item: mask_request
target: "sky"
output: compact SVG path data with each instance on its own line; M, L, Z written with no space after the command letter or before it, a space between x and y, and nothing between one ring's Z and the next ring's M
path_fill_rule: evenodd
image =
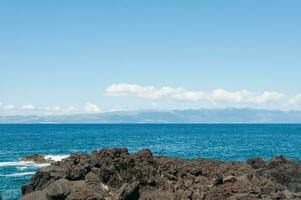
M17 114L55 114L94 113L127 110L156 109L160 110L247 107L261 109L301 110L301 11L301 1L297 0L204 0L190 1L168 0L164 1L154 0L139 1L135 0L124 1L100 0L55 0L49 1L27 0L0 0L0 115Z

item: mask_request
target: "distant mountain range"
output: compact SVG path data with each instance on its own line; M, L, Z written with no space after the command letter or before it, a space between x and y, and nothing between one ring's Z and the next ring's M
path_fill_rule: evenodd
M138 111L133 111L111 112L96 114L80 114L72 115L50 116L0 116L0 124L11 123L301 123L301 111L289 111L267 110L243 109L203 109L201 110L183 110L161 111L152 110Z

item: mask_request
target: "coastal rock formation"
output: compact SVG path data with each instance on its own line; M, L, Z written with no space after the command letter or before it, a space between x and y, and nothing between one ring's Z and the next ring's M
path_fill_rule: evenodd
M281 156L268 161L258 158L250 159L246 163L236 162L225 162L212 160L208 160L200 158L192 160L185 160L177 158L171 158L160 156L153 156L150 150L143 150L135 154L129 154L127 149L104 149L106 150L94 151L91 155L85 154L74 154L67 158L59 162L55 162L46 168L42 168L32 177L32 181L22 187L22 200L50 200L55 199L78 200L136 200L140 199L147 200L172 200L176 199L209 200L221 200L225 199L234 200L268 199L301 199L301 163L296 163Z
M26 156L24 157L20 160L28 162L41 163L48 163L52 161L50 160L44 159L46 158L42 155L34 154L36 155Z

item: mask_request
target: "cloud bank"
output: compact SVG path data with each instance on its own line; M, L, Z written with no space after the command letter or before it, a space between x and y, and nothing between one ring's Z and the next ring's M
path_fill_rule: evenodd
M88 102L86 102L84 108L84 110L88 113L100 113L101 111L101 109L95 104Z
M16 106L12 104L7 104L0 102L0 115L68 115L72 114L93 113L98 113L102 112L101 108L95 104L90 102L86 102L83 106L82 108L79 108L72 106L65 107L57 106L37 107L31 104L25 104L20 106Z
M215 101L219 101L239 103L255 104L259 104L266 103L283 99L286 95L277 92L271 91L266 91L260 94L250 92L246 90L236 91L233 92L222 89L217 89L210 92L204 91L190 91L185 89L181 87L175 87L177 88L167 86L159 88L156 88L152 86L142 86L135 84L120 83L116 84L113 84L106 88L105 95L112 96L135 96L141 98L153 100L159 100L164 98L168 98L176 100L189 101L200 101L204 100Z
M112 100L107 96L114 97L132 97L146 100L146 101L136 105L132 99L115 99L113 105L107 107L104 112L97 104L87 101L81 106L77 107L71 106L52 106L40 107L32 104L16 105L9 103L4 103L0 102L0 115L63 115L89 113L114 112L125 110L131 110L149 108L150 104L151 108L162 109L175 109L198 108L237 108L246 107L258 109L296 110L301 110L301 93L292 96L275 91L252 92L248 90L230 91L223 89L216 89L211 91L197 90L189 90L182 87L175 87L165 86L161 87L147 86L137 84L123 83L116 83L105 88L103 97L98 97L108 101Z
M41 107L37 107L31 104L27 104L19 106L16 106L12 104L5 104L0 102L0 115L55 115L74 114L79 113L80 109L78 109L72 106L67 107L53 106Z
M235 107L236 106L268 106L272 105L277 106L278 109L290 109L296 108L301 106L301 94L291 97L285 94L279 92L273 91L266 91L259 93L253 92L246 90L234 91L230 91L223 89L218 89L211 91L200 91L202 90L194 91L188 90L182 87L174 87L166 86L158 88L151 86L144 86L136 84L122 83L118 83L108 86L105 90L105 96L131 96L151 100L157 100L167 99L179 101L196 102L208 102L212 104L226 105Z

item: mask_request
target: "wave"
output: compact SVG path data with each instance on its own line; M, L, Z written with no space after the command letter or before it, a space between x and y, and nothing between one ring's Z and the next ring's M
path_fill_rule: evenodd
M30 161L14 161L10 162L0 162L0 167L10 167L19 166L21 170L24 170L27 166L40 167L45 167L50 165L50 163L37 163ZM51 161L49 162L57 161L61 161L63 159L68 157L70 155L45 155L44 157L45 159Z
M0 162L0 167L15 166L23 166L36 164L34 162L26 161L18 161L16 162Z
M29 169L35 168L39 168L46 167L50 165L50 163L45 163L41 164L35 163L33 163L31 164L19 166L16 166L16 167L19 171L23 171Z
M28 168L29 167L33 167L37 168L46 167L50 165L50 163L46 163L40 164L32 162L26 161L20 161L16 162L0 162L0 167L17 167L17 169L22 170L24 170Z
M18 177L32 175L36 173L34 172L25 172L21 173L16 173L4 175L0 175L0 176L5 177Z
M17 168L17 170L22 171L26 170L30 167L32 166L20 166L15 168Z
M70 156L68 155L46 155L43 157L47 160L54 161L61 161L61 160L66 158Z

